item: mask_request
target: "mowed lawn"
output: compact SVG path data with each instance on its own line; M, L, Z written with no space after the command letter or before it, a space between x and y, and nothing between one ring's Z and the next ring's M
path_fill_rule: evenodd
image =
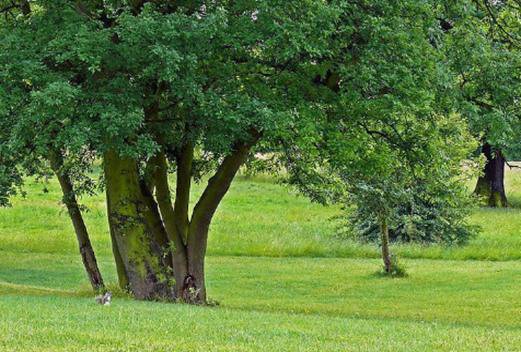
M73 233L66 212L59 203L60 195L55 181L45 186L27 181L28 197L15 199L13 208L0 210L0 351L358 351L521 351L521 243L521 172L508 172L507 186L513 207L507 210L477 209L472 216L472 221L483 226L483 232L466 246L457 248L409 246L394 247L407 266L409 277L400 279L385 279L374 274L381 267L377 246L352 243L336 236L335 226L329 219L339 213L339 208L315 205L266 177L239 177L219 210L211 230L207 270L209 297L221 303L217 307L205 308L182 305L133 301L118 293L110 307L96 305L84 276ZM101 195L82 200L89 208L86 218L105 279L115 288L115 270L112 262L104 208L104 199Z

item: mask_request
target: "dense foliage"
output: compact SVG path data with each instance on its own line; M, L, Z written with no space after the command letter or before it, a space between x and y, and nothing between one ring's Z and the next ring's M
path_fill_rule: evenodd
M518 141L520 136L521 92L521 15L519 4L517 0L493 1L474 1L468 8L452 8L450 14L453 26L449 31L442 49L447 51L447 62L457 76L458 82L454 89L455 97L459 103L458 109L467 120L474 136L481 140L481 147L478 151L482 153L487 162L475 190L476 194L485 198L489 206L499 207L508 205L504 183L504 169L507 159L511 160L519 155L520 146Z
M449 244L463 244L476 235L477 229L467 223L470 205L461 200L461 195L454 197L453 190L444 189L429 196L429 191L418 185L413 184L408 188L410 192L409 197L396 204L389 230L390 240L393 242L430 244L434 243ZM367 203L358 202L356 208L348 210L346 227L342 227L342 236L353 237L362 241L375 242L380 242L380 225L375 217L372 209L367 207Z
M350 226L359 238L380 239L380 220L385 217L392 239L428 243L463 243L475 232L466 223L469 202L463 182L472 168L463 168L462 160L468 157L476 145L468 132L465 120L461 118L460 101L453 91L457 89L459 76L447 62L446 44L448 35L442 16L448 15L436 6L416 2L405 9L397 7L385 10L385 16L374 15L379 22L378 31L369 36L374 44L357 48L355 59L342 66L340 72L349 72L349 78L339 84L340 101L320 132L319 143L302 148L302 143L296 143L289 148L300 151L291 153L286 165L293 171L290 181L316 200L323 202L333 201L355 206L349 217ZM403 12L410 13L412 17L399 20ZM463 18L461 23L451 23L453 29L467 22Z

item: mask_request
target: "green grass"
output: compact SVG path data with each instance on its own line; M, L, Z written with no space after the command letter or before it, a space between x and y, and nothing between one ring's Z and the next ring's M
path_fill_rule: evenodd
M85 278L68 217L59 203L60 195L56 183L51 182L44 193L42 185L28 180L29 195L26 199L16 198L12 208L0 210L0 351L373 351L513 351L521 348L521 261L512 260L521 258L521 217L517 206L521 204L521 173L509 172L507 185L514 208L506 210L477 209L472 216L472 222L483 226L483 232L466 246L451 248L404 245L395 247L410 276L393 280L376 275L381 266L377 247L342 240L335 236L335 226L328 220L339 212L338 208L315 205L266 178L239 178L219 210L211 230L207 275L209 296L221 303L217 308L203 308L171 304L135 302L119 294L110 307L102 307L95 303ZM86 217L101 268L106 280L115 285L115 275L106 223L103 195L82 200L90 209ZM199 185L193 193L202 192Z
M89 350L110 351L141 350L145 351L182 350L339 350L405 350L409 351L442 350L515 350L521 341L521 262L499 262L409 260L407 264L410 276L405 279L386 279L374 274L380 263L370 259L210 257L208 261L209 295L222 303L218 308L197 308L180 305L136 302L118 296L110 307L98 306L89 295L78 258L73 255L26 254L3 252L0 261L0 351L46 350L51 351ZM114 270L110 262L105 260L100 263L106 276L114 278Z
M4 314L0 323L0 350L5 351L211 351L441 351L516 351L521 343L521 336L517 330L485 327L473 327L434 323L319 316L234 310L221 308L211 309L122 301L110 307L92 307L85 299L44 297L34 298L6 296L0 302L0 309ZM17 327L13 329L12 322L16 322Z
M239 177L219 209L212 225L209 243L209 254L215 256L321 257L358 258L379 258L379 248L370 244L362 244L339 238L331 218L340 213L338 207L325 207L311 203L305 198L265 177L250 178ZM43 192L44 186L33 181L27 181L28 199L15 199L13 208L0 210L0 240L4 250L20 252L71 253L77 247L66 211L59 203L61 195L57 183L53 180L46 187L47 193ZM513 206L508 210L478 209L471 216L472 223L480 225L483 231L467 245L459 247L404 245L394 245L394 252L404 258L446 259L451 260L521 260L521 171L509 171L507 175L508 196ZM85 215L96 251L101 255L111 255L105 212L104 198L102 194L82 200L90 211ZM193 198L201 192L204 185L196 185Z

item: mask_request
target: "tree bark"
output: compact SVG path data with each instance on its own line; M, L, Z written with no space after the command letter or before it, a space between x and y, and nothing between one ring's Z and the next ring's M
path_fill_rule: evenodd
M81 211L76 198L72 182L68 174L62 168L62 159L59 153L53 153L50 158L52 167L58 179L63 195L63 201L66 206L75 231L83 264L88 277L94 291L100 291L105 289L103 278L98 267L97 262L93 248L91 244L88 232L82 216Z
M188 216L192 170L193 152L193 145L188 143L178 150L176 158L177 170L176 193L173 207L168 181L167 164L164 153L155 157L156 171L154 181L156 188L156 197L169 238L174 245L174 275L176 283L176 298L187 303L196 304L207 304L207 299L204 267L209 227L214 214L218 206L229 189L234 177L245 160L252 146L256 141L258 137L251 143L243 143L236 145L233 152L223 160L214 176L210 179L206 188L195 206L190 220Z
M491 207L507 207L508 203L505 191L504 182L504 172L506 161L501 151L497 149L493 149L491 145L485 143L482 148L482 152L486 158L486 162L483 174L478 179L474 193L479 196L485 198L487 201L487 205Z
M175 208L172 205L172 198L169 186L168 179L167 161L164 152L155 157L155 173L156 195L157 200L168 236L173 246L173 260L176 298L182 298L186 279L188 275L188 262L186 250L186 237L188 222L188 213L191 171L192 169L191 162L181 163L178 157ZM186 213L178 209L186 209ZM191 153L193 159L193 149Z
M158 214L150 205L150 200L143 191L136 160L126 157L121 157L114 151L107 151L104 156L104 165L108 208L109 212L108 216L113 238L115 242L114 247L119 254L128 280L128 287L136 299L151 300L160 299L171 300L175 297L171 285L171 271L164 257L168 250L165 246L165 232Z
M119 287L125 291L129 290L129 279L118 247L115 232L112 224L109 220L109 230L112 246L112 250L115 262L117 272L118 280ZM112 213L111 205L113 203L109 200L109 196L107 191L106 201L107 205L107 215Z
M386 218L382 218L380 221L381 239L381 243L382 257L384 264L384 269L386 273L391 273L392 269L392 261L389 246L390 239L389 238L389 230Z

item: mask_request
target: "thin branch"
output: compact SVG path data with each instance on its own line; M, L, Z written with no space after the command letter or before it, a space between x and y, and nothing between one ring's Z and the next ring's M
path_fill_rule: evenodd
M488 0L483 0L483 3L492 20L500 30L502 32L509 38L512 45L518 46L519 45L514 45L519 42L519 38L514 37L511 33L506 30L497 18L497 17L494 13L488 2Z
M510 164L509 162L505 160L506 165L511 169L513 168L517 168L521 169L521 166L515 165Z

